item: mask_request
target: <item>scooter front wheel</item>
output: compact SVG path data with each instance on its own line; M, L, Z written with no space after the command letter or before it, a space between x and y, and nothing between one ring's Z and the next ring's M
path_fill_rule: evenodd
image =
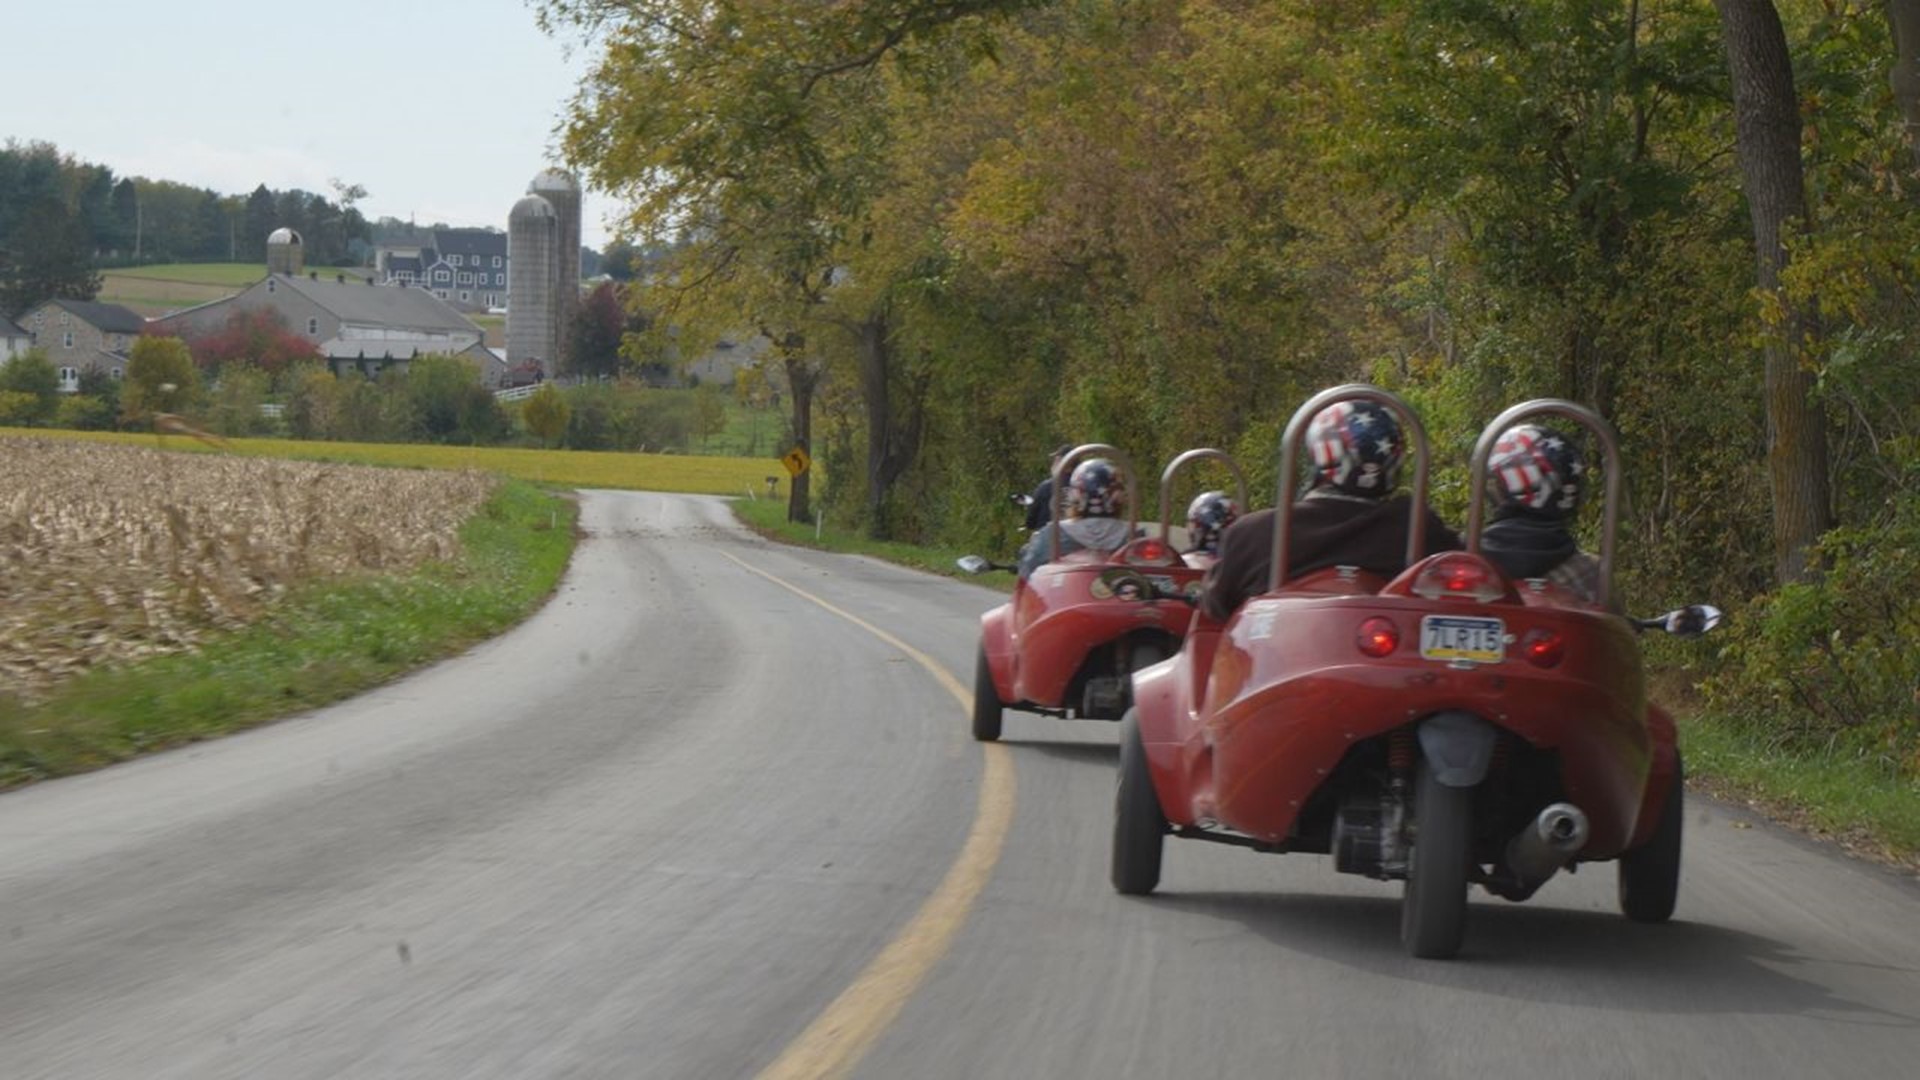
M1680 874L1684 809L1684 769L1676 751L1675 774L1653 835L1640 847L1623 853L1618 860L1618 897L1621 910L1631 920L1644 923L1660 923L1670 919L1676 905Z
M1466 917L1469 861L1471 850L1473 789L1444 786L1436 777L1430 764L1422 759L1416 776L1414 818L1415 834L1402 906L1401 937L1408 954L1418 958L1444 959L1456 955L1463 941Z

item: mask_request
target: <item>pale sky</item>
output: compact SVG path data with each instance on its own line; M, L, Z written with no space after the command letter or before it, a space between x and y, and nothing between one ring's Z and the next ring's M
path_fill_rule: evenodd
M299 188L331 196L329 177L365 186L370 195L359 204L364 215L505 229L508 211L537 172L559 162L555 128L591 58L575 36L552 38L538 30L532 8L520 0L347 0L300 4L231 0L39 0L10 6L0 38L0 139L49 141L76 158L112 168L117 176L140 175L245 195L261 182L276 190ZM603 249L610 233L604 221L618 209L608 198L586 192L582 240Z

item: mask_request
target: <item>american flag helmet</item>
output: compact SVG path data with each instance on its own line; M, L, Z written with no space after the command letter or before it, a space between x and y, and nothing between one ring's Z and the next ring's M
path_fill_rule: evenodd
M1196 497L1188 507L1187 522L1189 540L1195 552L1217 553L1221 536L1229 525L1239 518L1241 510L1237 502L1222 491L1206 491Z
M1314 468L1316 485L1328 485L1347 494L1382 498L1392 491L1404 452L1399 424L1389 409L1370 401L1336 402L1317 413L1308 426L1307 441Z
M1528 424L1511 427L1499 435L1487 464L1488 480L1499 503L1507 507L1544 512L1557 516L1572 513L1578 506L1585 465L1575 444L1551 428Z
M1067 509L1070 515L1084 517L1117 517L1127 506L1127 493L1124 481L1118 471L1106 458L1094 458L1077 464L1069 479L1067 495Z

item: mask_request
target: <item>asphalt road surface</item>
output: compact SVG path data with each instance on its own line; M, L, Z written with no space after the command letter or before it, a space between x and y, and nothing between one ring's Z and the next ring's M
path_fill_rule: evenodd
M1334 874L1327 860L1170 841L1160 894L1121 899L1106 884L1115 729L1009 714L1004 749L973 744L961 703L928 663L969 685L979 616L998 595L864 560L782 549L739 532L718 500L592 492L583 513L589 535L557 597L523 627L468 654L349 703L222 741L0 796L0 1077L31 1078L739 1077L846 1070L859 1077L1893 1077L1920 1069L1920 888L1698 799L1690 809L1681 907L1672 925L1639 927L1616 914L1610 865L1559 878L1524 906L1476 895L1464 954L1453 963L1408 960L1397 943L1397 887Z

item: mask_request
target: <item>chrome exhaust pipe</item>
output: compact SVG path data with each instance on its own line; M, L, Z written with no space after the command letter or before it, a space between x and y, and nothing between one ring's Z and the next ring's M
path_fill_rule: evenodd
M1514 882L1528 896L1570 861L1587 843L1590 825L1584 812L1570 803L1558 802L1543 809L1535 820L1509 841L1505 854L1505 862Z

